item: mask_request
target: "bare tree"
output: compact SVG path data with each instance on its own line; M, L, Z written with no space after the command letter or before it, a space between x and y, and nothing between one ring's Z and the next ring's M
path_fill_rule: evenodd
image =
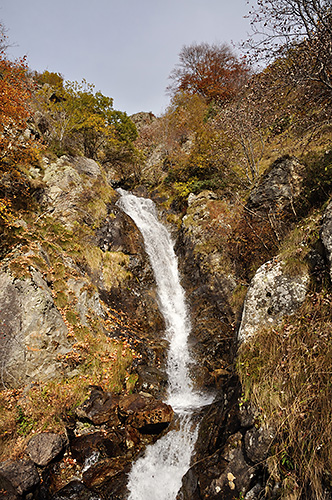
M8 42L8 38L6 34L7 32L7 30L0 20L0 55L3 55L6 51L10 45Z
M328 90L332 92L332 5L331 0L257 0L257 7L250 11L248 16L251 20L252 36L245 44L250 50L255 60L262 60L270 62L280 57L288 60L285 66L290 76L298 80L310 80L322 83Z

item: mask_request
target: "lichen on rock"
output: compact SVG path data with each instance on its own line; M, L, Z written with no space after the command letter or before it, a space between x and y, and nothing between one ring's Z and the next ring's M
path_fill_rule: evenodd
M290 276L284 273L283 262L275 258L262 265L257 271L250 284L245 300L241 324L239 329L238 336L239 342L247 341L254 335L256 330L265 326L275 324L282 320L283 317L292 313L303 303L307 293L310 279L308 273L302 273L297 276Z

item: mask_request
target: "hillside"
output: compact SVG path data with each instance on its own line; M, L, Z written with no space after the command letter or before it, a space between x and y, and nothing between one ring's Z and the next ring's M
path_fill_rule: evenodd
M142 112L131 117L113 108L113 101L85 82L64 82L60 74L31 72L22 61L14 63L1 54L0 109L2 120L0 198L0 335L1 349L0 482L1 498L14 500L128 499L127 476L133 461L151 444L177 426L171 406L163 402L167 390L165 322L159 307L155 279L140 231L119 206L119 186L154 201L161 221L171 232L190 312L191 329L192 377L196 389L214 395L214 402L195 415L200 424L195 450L177 498L182 500L287 499L332 499L331 464L331 305L332 157L331 92L327 81L307 77L310 51L303 56L304 45L300 43L256 74L223 47L192 44L182 55L198 51L206 70L207 61L224 70L222 57L227 56L227 85L212 84L210 69L201 82L174 72L171 105L161 117Z

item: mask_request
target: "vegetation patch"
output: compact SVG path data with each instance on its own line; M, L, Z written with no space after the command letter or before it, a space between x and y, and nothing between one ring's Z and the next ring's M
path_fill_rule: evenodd
M240 347L237 366L243 388L245 399L250 399L261 411L261 418L276 429L276 436L269 461L271 475L276 482L282 482L284 492L282 498L286 498L290 483L296 486L294 498L323 498L323 486L331 483L332 453L332 428L330 403L332 396L331 371L332 351L332 299L330 291L323 291L309 294L306 302L295 315L286 319L280 327L259 330L251 340Z

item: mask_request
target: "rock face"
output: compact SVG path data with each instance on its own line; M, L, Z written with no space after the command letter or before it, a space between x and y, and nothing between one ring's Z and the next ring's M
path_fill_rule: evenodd
M309 280L309 275L305 274L297 276L289 276L284 273L283 268L283 263L275 259L266 263L258 269L250 284L245 300L243 314L238 336L240 341L246 341L255 334L256 329L279 322L284 316L292 313L302 304L306 296L308 290Z
M295 214L296 204L301 194L301 190L303 181L303 176L305 168L295 157L286 156L276 160L264 174L257 187L253 189L247 203L246 207L253 212L269 214L267 213L284 212L290 214Z
M66 354L70 347L67 338L67 328L61 315L55 305L47 284L39 271L33 270L30 277L19 279L12 277L9 271L0 272L0 315L1 333L0 337L1 351L0 357L2 378L5 384L15 387L32 381L44 381L59 376L61 372L61 366L56 356Z
M144 127L153 123L156 119L155 115L151 112L139 112L130 116L130 118L134 123L138 130L139 131Z
M328 259L330 272L330 276L332 277L332 202L330 202L325 211L321 224L320 237L325 249L326 255Z
M72 228L75 222L81 220L92 223L93 221L86 206L91 200L86 193L91 190L96 182L103 183L102 173L100 168L94 160L82 157L61 156L56 162L51 162L45 158L44 161L44 171L42 179L45 185L41 201L48 211L57 216L67 227Z
M191 309L192 329L192 348L198 361L193 376L200 385L213 385L216 380L215 376L231 362L233 355L233 343L234 333L232 327L234 317L230 302L231 294L237 284L229 269L225 268L223 259L222 246L209 226L210 213L217 199L216 195L210 191L205 191L196 196L192 194L189 196L187 213L184 218L177 242L176 249L180 259L180 268L183 274L183 285L186 290Z

